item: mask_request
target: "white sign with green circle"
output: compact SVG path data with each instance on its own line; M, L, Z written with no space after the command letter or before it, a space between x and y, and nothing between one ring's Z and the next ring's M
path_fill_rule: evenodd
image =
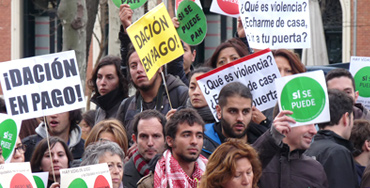
M2 154L6 162L10 162L12 155L14 151L16 141L19 133L21 122L21 120L15 119L5 114L0 114L0 143L2 150Z
M177 12L177 16L178 20L180 23L179 27L177 28L177 32L180 38L186 43L190 45L197 45L201 43L204 39L206 37L207 29L207 22L206 17L202 9L194 2L190 0L183 0L178 7Z
M290 116L297 122L294 126L310 124L315 123L326 122L330 120L327 91L324 74L322 71L317 71L313 72L305 73L286 77L279 78L276 82L276 87L278 91L279 102L279 106L280 110L288 110L294 113Z
M358 93L359 96L356 102L356 103L360 103L364 105L366 108L370 109L370 57L362 57L354 56L352 57L351 58L350 67L350 71L353 76L355 83L355 89Z

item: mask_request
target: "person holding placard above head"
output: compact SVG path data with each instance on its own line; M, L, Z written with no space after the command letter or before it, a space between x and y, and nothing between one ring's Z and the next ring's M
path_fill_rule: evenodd
M340 68L339 68L331 70L327 73L326 77L326 81L328 89L337 89L343 91L349 95L353 100L353 109L354 119L365 119L370 120L370 111L360 103L356 103L357 99L359 95L358 91L356 91L354 79L352 75L348 70Z
M95 103L99 107L97 110L95 120L95 124L103 120L108 118L115 117L120 103L122 102L122 100L128 97L128 83L126 79L122 74L120 65L122 60L116 56L104 56L99 62L94 69L90 80L88 80L88 85L91 90L95 93L92 98L91 101Z
M31 165L32 172L49 172L48 187L59 187L60 179L60 169L69 168L71 163L73 159L72 155L64 141L57 137L49 137L50 150L49 154L47 139L46 138L40 141L35 150L30 161Z
M33 152L36 146L42 139L47 137L47 134L61 138L65 143L68 143L68 147L72 154L74 159L81 159L84 149L84 145L85 141L81 137L81 129L78 125L81 119L81 111L82 110L78 109L67 112L46 116L45 120L46 119L48 127L46 128L44 122L41 122L39 126L35 129L36 133L35 135L31 135L23 139L22 143L28 147L25 153L25 161L30 161Z
M329 89L328 91L330 111L330 122L322 123L318 124L320 129L315 136L311 145L306 152L307 156L312 156L322 164L326 173L329 185L330 188L355 188L359 187L355 166L355 163L351 152L353 149L353 145L349 140L353 124L353 99L343 92L335 89Z
M111 188L123 188L122 180L124 167L124 162L125 154L117 143L109 141L100 141L92 144L87 147L85 152L82 158L81 166L83 166L103 163L107 163L111 175L113 187Z
M127 64L129 73L128 76L131 82L137 90L136 94L133 96L128 98L122 102L118 110L116 119L122 121L129 136L133 134L133 128L132 121L135 115L148 109L155 109L165 115L172 108L177 108L185 105L188 97L188 87L179 79L170 74L166 76L161 77L162 68L159 68L150 80L149 80L142 63L134 47L130 44L131 42L128 36L125 32L127 27L131 25L132 21L132 10L125 4L120 6L120 17L123 28L120 33L121 47L121 53L122 57L126 56L123 64ZM180 69L183 73L183 67L180 63ZM131 145L132 143L131 138L129 138Z
M128 147L128 140L126 132L123 126L118 120L114 119L107 119L109 120L104 120L95 125L88 136L85 143L85 148L92 144L93 143L100 141L111 141L117 143L126 154Z
M210 157L206 167L206 171L205 171L199 184L199 188L240 188L244 187L249 188L258 188L257 184L260 177L262 173L262 169L260 161L259 161L257 152L250 146L237 140L232 139L220 145Z
M290 116L294 112L286 110L279 112L279 108L277 104L274 109L274 119L271 128L256 140L252 145L259 153L263 168L262 174L259 185L260 188L271 188L308 187L319 187L321 188L328 187L328 183L325 172L322 166L319 162L304 154L304 153L309 147L314 136L317 132L314 124L310 124L290 127L297 122Z

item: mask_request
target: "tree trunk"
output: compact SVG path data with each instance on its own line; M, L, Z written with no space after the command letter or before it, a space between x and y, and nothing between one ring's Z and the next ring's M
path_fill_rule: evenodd
M86 33L86 61L88 60L90 47L93 33L94 26L95 24L96 18L98 11L99 4L99 0L85 0L87 12L87 16Z
M87 63L86 62L86 30L87 16L86 5L85 0L61 0L57 12L58 16L61 21L63 28L63 47L62 51L75 50L81 81L83 88L85 88Z

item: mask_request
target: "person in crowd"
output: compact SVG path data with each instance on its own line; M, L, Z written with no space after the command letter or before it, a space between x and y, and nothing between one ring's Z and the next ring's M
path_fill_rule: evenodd
M318 124L320 129L315 137L313 142L306 152L307 156L312 156L323 165L325 171L327 176L328 182L330 188L356 188L359 186L353 157L351 152L353 148L352 144L349 140L353 124L353 99L348 95L342 91L330 89L328 91L330 111L330 122L322 123Z
M257 184L262 173L262 169L260 161L259 161L257 152L249 145L234 139L232 139L220 145L213 153L210 157L206 167L206 170L203 175L199 185L200 188L237 188L241 187L254 188L258 188Z
M126 79L123 75L120 68L121 60L118 56L104 56L99 62L94 69L92 74L92 78L88 81L88 85L91 90L95 93L91 100L93 102L99 107L96 113L95 124L105 119L111 118L116 116L117 111L122 100L128 97L128 83Z
M2 154L3 152L1 145L0 146L0 164L4 164L5 162L5 160Z
M216 107L217 115L219 122L207 124L205 126L204 142L203 144L202 155L208 158L219 145L225 142L229 138L235 138L242 139L247 144L247 129L249 124L251 120L252 112L252 95L248 87L243 84L239 82L234 82L228 84L221 89L218 100L220 101Z
M282 77L300 73L306 72L306 69L304 65L300 60L300 59L297 54L296 54L293 52L286 49L278 49L276 50L272 50L273 55L275 59L275 61L279 70L280 74Z
M269 131L267 131L253 143L253 147L258 151L262 162L263 170L259 185L260 188L277 188L282 187L286 188L293 187L319 187L323 188L328 187L328 181L324 170L321 164L312 158L304 154L304 153L309 147L312 141L312 139L317 132L314 124L310 124L292 127L290 126L297 122L290 116L294 112L285 110L280 112L278 106L276 106L274 112L275 119L274 119L273 124Z
M49 139L50 147L50 153L49 153L47 140L46 138L42 139L36 147L34 151L30 162L31 166L32 172L49 172L48 185L47 187L60 187L60 169L69 168L72 161L73 157L66 144L61 138L51 136ZM54 165L52 169L51 163ZM53 172L55 176L54 180Z
M97 142L97 141L106 140L114 142L116 142L126 154L127 153L128 145L128 137L126 132L123 126L118 120L114 119L110 119L106 120L103 120L96 124L92 129L89 135L86 140L85 144L85 148L91 144Z
M353 143L354 149L352 152L355 161L357 176L358 174L358 182L361 183L361 179L364 171L366 167L370 164L370 121L363 119L359 119L354 121L354 124L352 129L350 138L349 140Z
M95 122L96 110L89 110L82 114L82 119L79 125L82 131L82 139L86 140L91 130L95 124Z
M131 137L137 146L137 150L130 159L125 165L124 170L124 174L123 178L124 186L128 188L136 188L137 182L143 177L149 174L150 170L149 162L158 154L162 154L164 150L165 146L164 127L166 123L166 118L162 114L155 110L147 110L138 114L134 116L133 125L134 133Z
M22 144L20 137L18 136L16 141L14 151L12 157L10 161L11 163L20 162L25 162L25 159L24 154L26 150L26 146Z
M189 81L190 79L190 73L193 69L193 65L192 65L195 60L196 56L196 52L197 52L194 46L190 46L190 45L184 42L183 43L184 50L183 61L183 65L184 71Z
M68 143L68 147L72 154L74 159L80 159L84 151L84 145L85 141L81 137L81 130L78 124L82 118L80 109L67 112L46 116L47 123L42 122L35 130L37 134L28 136L22 140L22 143L28 147L25 153L25 161L30 161L33 152L35 147L39 141L46 137L47 133L51 136L56 136L62 139L66 143ZM46 128L45 126L49 126Z
M184 81L170 74L165 76L166 85L168 90L169 96L167 96L166 88L164 86L162 76L161 77L162 68L160 68L154 76L149 80L139 57L126 33L126 28L131 25L133 12L127 4L123 4L120 8L120 18L122 25L120 33L121 47L121 56L125 58L127 66L129 72L128 77L137 90L135 95L122 102L118 110L116 118L123 123L129 136L133 134L133 128L132 121L135 115L148 109L156 109L165 115L172 108L177 108L185 105L188 97L188 88L184 83L188 82L185 75L182 63L180 64L179 68L184 74L179 76L180 78L185 77ZM168 69L168 71L175 70L176 66ZM166 65L170 66L172 62ZM132 140L129 141L132 145Z
M142 178L138 183L138 187L179 187L196 188L199 180L201 180L201 176L205 170L207 159L200 154L203 143L204 122L197 112L193 109L183 109L174 113L167 122L165 128L167 149L163 154L156 164L154 174L152 172L148 175Z
M206 63L209 67L214 68L220 67L247 55L249 55L248 48L239 38L232 38L228 40L227 40L219 45L215 50L213 54L207 63Z
M348 70L340 68L339 68L331 70L327 73L326 78L326 82L328 89L337 89L343 91L349 95L353 100L353 109L354 119L365 119L370 120L370 111L360 103L356 103L359 93L356 89L355 86L355 82L352 75Z
M113 186L113 188L123 188L122 180L124 168L124 162L125 154L121 148L117 143L109 141L100 141L92 144L87 147L85 152L82 158L81 166L83 166L103 163L107 163L111 175Z

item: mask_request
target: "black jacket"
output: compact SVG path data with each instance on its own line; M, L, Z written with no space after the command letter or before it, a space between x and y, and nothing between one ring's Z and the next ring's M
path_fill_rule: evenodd
M308 188L306 187L314 188L323 188L328 187L328 184L324 169L321 164L312 158L303 154L304 150L295 150L290 152L289 145L282 143L277 145L272 136L271 131L267 131L252 145L259 153L263 167L263 172L259 182L259 188Z
M353 147L351 142L343 138L332 131L328 130L320 130L314 138L314 140L310 147L306 152L307 155L315 157L323 166L327 176L329 185L330 188L355 188L359 187L356 173L355 164L351 152Z
M134 188L138 187L136 185L139 180L143 177L137 170L134 163L133 158L132 156L129 161L129 162L126 163L124 167L123 181L123 185L128 188Z

